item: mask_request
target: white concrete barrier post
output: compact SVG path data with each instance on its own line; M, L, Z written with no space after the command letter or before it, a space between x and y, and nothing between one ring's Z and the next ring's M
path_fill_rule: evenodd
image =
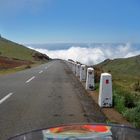
M78 71L78 64L76 62L76 73L75 73L77 77L78 73L77 75Z
M72 62L70 62L70 67L72 71Z
M76 67L76 76L79 77L80 75L80 64L77 64Z
M70 67L72 71L72 62L70 62Z
M95 89L94 76L94 69L92 68L88 68L87 71L86 85L86 89L89 90L94 90Z
M99 98L98 103L100 107L111 107L112 105L112 78L111 74L107 73L102 73L100 79L100 83L99 94Z
M74 61L72 64L72 68L73 74L75 70L74 67Z
M73 66L73 73L76 74L76 63L74 61Z
M70 67L70 63L71 62L67 61L68 66Z
M80 70L80 81L86 81L86 66L85 65L81 65Z
M69 68L71 68L71 61L69 61Z

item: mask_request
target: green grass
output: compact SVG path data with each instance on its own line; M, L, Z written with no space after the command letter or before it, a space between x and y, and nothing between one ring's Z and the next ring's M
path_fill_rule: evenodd
M140 128L140 103L137 103L137 106L133 108L126 109L123 114L123 116L127 118L130 122L132 122L135 127Z
M114 83L128 90L133 90L133 86L136 82L140 81L140 54L139 56L131 57L132 58L121 59L107 60L97 65L99 67L103 69L105 71L103 72L108 72L112 74L113 79Z
M35 54L35 51L30 49L18 44L3 38L0 38L0 56L6 56L4 57L14 58L22 60L25 60L34 61L34 58L32 56L34 52Z
M99 91L99 83L95 83L95 89L98 93Z
M113 74L118 73L116 74L121 74L121 76L123 72L124 75L130 75L137 76L139 75L140 77L140 71L139 73L140 65L140 55L138 56L137 56L129 58L109 60L109 61L98 64L102 67L103 67L103 69L108 71L110 70Z
M30 61L34 63L29 65L31 66L24 65L17 67L14 68L0 69L0 75L12 73L19 71L24 70L31 67L45 63L49 61L49 59L47 60L46 58L45 60L41 59L35 60L33 56L33 55L37 54L38 55L42 55L42 54L34 50L28 48L24 46L8 40L4 38L1 37L0 40L0 56L6 57L8 58L12 58L21 60Z
M125 89L122 89L117 86L117 87L113 89L113 100L114 106L118 111L119 112L130 122L134 125L134 127L140 128L140 96L139 96L135 93L132 94L129 90L129 92L124 90Z
M134 57L122 59L108 60L105 61L95 66L106 72L108 72L112 74L113 84L113 100L114 108L119 112L130 122L136 127L140 128L140 91L136 91L134 87L134 85L136 85L140 86L139 82L140 84L140 55ZM136 88L139 89L140 89L140 87Z
M140 128L140 92L129 91L113 83L113 105L116 110L123 115L123 117L127 119L130 123L131 122L134 127L139 128ZM99 83L94 84L96 85L96 91L99 92ZM110 122L109 119L108 121ZM114 123L113 121L112 123Z

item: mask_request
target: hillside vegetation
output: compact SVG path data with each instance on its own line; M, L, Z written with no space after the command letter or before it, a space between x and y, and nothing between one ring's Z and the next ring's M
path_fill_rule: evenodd
M34 55L37 53L39 54L37 55L41 55L41 53L37 52L34 50L28 48L24 46L8 40L4 38L1 37L0 40L0 56L2 56L10 58L14 58L22 60L35 61ZM50 58L46 56L46 59L48 59ZM45 59L45 54L44 57Z
M97 65L95 65L103 70L103 71L111 73L113 77L114 82L119 85L129 90L133 88L134 84L138 82L139 80L140 82L140 55L137 56L128 58L117 59L111 60L108 59L101 63Z
M32 55L34 52L34 51L23 46L8 40L3 38L0 38L0 55L3 56L10 58L15 58L23 60L28 60L33 61L33 59Z
M124 75L131 75L135 76L133 75L137 76L139 75L140 77L140 71L139 73L140 65L140 55L136 56L128 58L124 58L116 59L112 60L108 59L97 65L98 66L102 67L105 71L108 70L109 70L114 73L116 73L120 75L121 73L121 76L123 72Z
M4 38L0 37L0 72L4 72L8 69L9 72L9 69L14 69L18 67L18 70L20 70L19 66L20 68L22 65L22 69L24 68L23 66L25 66L25 68L29 68L32 66L30 65L37 64L46 62L51 59L46 55L38 52L34 50L28 48L24 46L11 41Z
M100 72L101 73L104 72L108 72L112 74L113 84L113 99L114 107L129 121L136 127L140 128L140 55L132 57L129 58L117 59L112 60L108 59L99 64L95 66L94 66L96 73L96 80L98 86Z

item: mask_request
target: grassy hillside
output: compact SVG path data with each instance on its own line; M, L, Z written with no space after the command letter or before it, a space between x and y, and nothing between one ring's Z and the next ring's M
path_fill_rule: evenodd
M128 58L118 59L110 60L108 59L101 63L95 66L102 68L101 69L106 72L110 72L113 76L113 78L117 84L118 84L128 89L129 89L133 86L135 82L140 81L140 55L137 56Z
M0 37L0 56L6 57L8 58L12 58L22 60L33 61L31 62L36 61L42 60L47 60L51 59L47 56L48 55L42 54L34 50L28 48L24 46L11 41L4 38Z
M99 66L100 66L105 70L111 70L112 72L116 72L120 74L123 72L125 75L131 74L132 75L137 75L135 76L139 75L140 77L140 71L139 73L140 67L140 55L136 56L128 58L117 59L111 60L106 60L98 65Z
M8 40L3 38L0 38L0 56L4 56L10 58L14 58L22 60L25 60L34 61L34 58L32 57L33 53L34 53L36 52L23 46Z
M129 121L136 127L140 128L140 55L137 56L129 58L119 59L110 60L108 59L101 63L95 66L96 76L99 80L99 76L104 70L104 72L108 72L112 74L113 84L113 99L114 107ZM97 85L99 81L98 79L97 83ZM97 75L98 73L98 77Z
M10 73L12 70L12 72L22 70L28 68L29 68L34 65L39 64L46 62L51 59L46 55L41 53L40 53L34 50L28 48L24 46L8 40L4 38L0 37L0 74Z

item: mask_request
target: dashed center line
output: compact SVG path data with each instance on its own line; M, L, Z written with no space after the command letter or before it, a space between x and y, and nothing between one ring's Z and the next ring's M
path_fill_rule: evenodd
M0 100L0 104L1 104L13 94L14 93L9 93L9 94L5 96L5 97Z
M25 82L25 83L29 83L31 81L36 77L34 76L32 77Z
M27 140L26 139L25 135L23 140Z
M39 71L40 75L43 71L41 71L43 70Z

